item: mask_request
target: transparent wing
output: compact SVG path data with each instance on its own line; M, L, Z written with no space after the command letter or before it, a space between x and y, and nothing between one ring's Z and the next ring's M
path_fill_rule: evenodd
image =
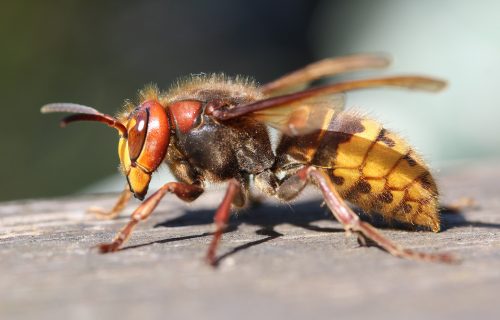
M376 69L388 67L390 61L388 57L380 54L360 54L341 57L331 58L324 59L310 64L302 68L287 74L277 79L262 86L263 93L269 96L274 96L287 93L296 92L304 89L313 81L323 78L332 76L343 73L369 69Z
M290 136L302 135L314 131L318 129L322 129L327 126L331 118L338 112L343 111L345 104L345 94L334 94L332 95L316 96L297 101L272 108L265 109L251 113L248 117L258 120Z
M316 87L293 93L268 98L243 105L239 105L228 109L224 108L217 109L212 112L212 116L219 121L226 121L243 116L253 118L268 124L290 135L295 135L305 133L315 129L322 128L321 124L326 121L324 117L344 109L344 92L363 89L373 88L388 87L435 92L439 91L446 86L446 82L433 78L418 76L394 76L388 77L354 80Z

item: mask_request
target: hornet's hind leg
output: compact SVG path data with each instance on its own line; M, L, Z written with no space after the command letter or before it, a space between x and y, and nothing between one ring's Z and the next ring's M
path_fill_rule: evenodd
M440 208L438 209L442 212L456 214L460 213L466 210L479 208L478 202L477 204L475 200L476 199L469 197L461 197L450 203L445 204L441 204Z
M311 180L318 185L323 194L324 200L338 221L342 223L347 232L354 232L374 242L379 246L391 254L398 257L417 260L450 263L456 262L456 260L451 254L441 253L423 253L404 248L388 239L375 228L369 224L360 220L360 219L339 195L329 177L325 172L313 167L305 167L296 173L303 180Z
M310 181L319 187L323 194L324 200L337 220L342 224L347 233L352 232L357 233L360 237L360 243L366 243L366 239L371 240L377 245L391 254L398 257L417 260L450 263L456 262L456 260L452 255L444 253L423 253L404 248L388 239L375 228L368 223L361 221L358 215L350 208L337 191L334 185L327 174L320 169L310 166L304 166L287 177L280 181L271 175L257 177L258 184L262 185L264 190L268 190L273 189L272 194L285 201L295 198Z

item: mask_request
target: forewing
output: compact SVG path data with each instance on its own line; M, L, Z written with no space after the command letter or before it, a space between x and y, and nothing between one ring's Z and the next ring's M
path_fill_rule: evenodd
M343 110L345 105L345 94L332 94L334 95L316 96L300 100L287 104L282 105L272 108L264 109L248 114L248 117L258 120L290 136L302 135L323 128L328 125L331 118L337 113Z
M285 75L277 79L262 86L263 93L269 96L274 96L287 93L296 92L304 89L313 81L323 78L332 76L343 73L369 69L383 68L389 65L390 61L386 56L373 54L360 54L341 57L324 59L310 64L300 69Z
M394 76L392 77L376 78L347 81L320 87L316 87L294 93L272 97L257 101L248 104L216 109L211 112L212 117L220 121L225 121L244 116L257 119L279 129L288 134L294 135L298 132L307 132L318 127L322 115L342 110L344 106L344 99L342 93L354 90L382 87L391 87L435 92L444 88L446 84L443 80L419 76ZM304 115L306 120L299 121Z

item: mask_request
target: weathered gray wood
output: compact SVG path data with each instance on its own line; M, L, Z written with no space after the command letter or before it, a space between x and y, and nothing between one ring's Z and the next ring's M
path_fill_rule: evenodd
M268 204L238 214L232 221L232 231L225 234L219 253L224 256L218 269L214 270L204 264L202 259L210 239L212 212L221 196L221 192L210 192L190 206L172 197L165 199L151 219L138 227L123 251L113 254L101 255L90 249L95 244L110 240L118 229L127 221L127 214L114 221L98 221L85 214L85 209L92 205L111 206L115 197L106 195L0 203L0 319L95 319L107 317L126 319L174 319L180 317L194 319L252 319L275 318L302 319L364 318L435 319L439 318L468 319L474 317L484 319L499 318L500 311L500 165L484 164L480 166L461 167L441 175L441 185L445 201L467 196L475 198L481 207L458 215L444 215L445 230L440 233L382 230L391 238L408 247L429 251L448 251L459 255L464 261L459 265L444 265L401 260L393 257L375 248L359 248L354 237L346 238L339 225L318 202L309 197L292 207ZM129 214L136 203L128 207Z

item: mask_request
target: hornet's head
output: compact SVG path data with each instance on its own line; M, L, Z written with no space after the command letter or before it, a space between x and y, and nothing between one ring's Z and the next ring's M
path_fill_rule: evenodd
M139 105L129 116L126 125L127 131L127 135L122 135L119 142L118 151L123 172L126 176L131 190L135 197L142 200L147 192L151 178L151 174L159 167L165 156L169 144L170 136L170 130L168 117L164 107L154 100L148 100Z
M47 105L41 108L42 113L57 112L72 112L73 114L63 119L61 123L62 127L73 121L96 121L104 123L118 130L120 135L118 150L122 171L126 175L130 190L136 198L143 200L147 192L152 174L160 165L166 154L170 139L170 128L168 116L163 106L155 98L143 102L138 106L122 121L109 115L103 114L90 107L68 103L56 103Z

